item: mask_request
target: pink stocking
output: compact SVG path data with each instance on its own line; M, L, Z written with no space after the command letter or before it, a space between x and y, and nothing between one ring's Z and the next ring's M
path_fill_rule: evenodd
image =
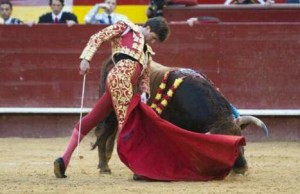
M90 113L83 117L81 123L81 128L80 141L84 138L86 134L92 130L95 126L109 114L113 109L111 98L110 94L106 91L103 95L97 102ZM67 169L71 156L78 144L79 126L79 121L75 126L67 147L62 157L64 161L65 166Z

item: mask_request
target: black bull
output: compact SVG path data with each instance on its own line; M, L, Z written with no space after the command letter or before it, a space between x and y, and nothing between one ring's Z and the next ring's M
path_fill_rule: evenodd
M203 74L190 70L185 69L181 71L179 68L175 68L178 70L171 73L166 83L167 89L171 86L176 78L184 77L184 80L175 92L174 94L163 111L161 117L182 128L199 133L234 135L241 135L241 131L247 126L252 123L262 128L268 136L268 130L264 123L255 117L249 116L242 116L238 118L233 117L232 109L230 104L226 99ZM100 122L95 131L97 138L97 140L92 149L98 146L99 162L98 166L100 169L100 173L110 173L111 171L108 165L110 159L113 151L117 130L117 121L114 111L107 118ZM150 104L155 96L156 91L160 84L166 71L174 70L174 68L165 67L153 61L151 65L150 79L151 97L148 104ZM238 173L246 173L248 166L244 156L244 150L241 146L241 151L233 167L233 170ZM107 75L113 65L112 60L108 60L102 65L100 87L100 97L103 93L105 88L105 83Z

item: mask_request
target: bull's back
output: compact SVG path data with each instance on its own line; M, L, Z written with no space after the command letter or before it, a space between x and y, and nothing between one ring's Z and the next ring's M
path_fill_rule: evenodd
M209 81L199 77L187 76L175 92L161 116L165 119L174 124L182 128L197 132L204 133L208 132L213 125L219 120L231 114L230 110L230 106L228 102L212 85ZM167 83L167 87L171 86L176 78L186 76L183 74L177 73L171 75Z

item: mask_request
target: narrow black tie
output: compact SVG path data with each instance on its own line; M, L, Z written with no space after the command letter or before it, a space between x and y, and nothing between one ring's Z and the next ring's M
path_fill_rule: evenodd
M108 15L108 19L110 26L112 24L112 20L111 15Z

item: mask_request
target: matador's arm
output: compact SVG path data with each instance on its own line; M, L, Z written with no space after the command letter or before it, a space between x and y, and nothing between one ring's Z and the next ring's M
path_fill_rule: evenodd
M112 39L112 38L122 34L128 27L129 26L125 23L121 21L113 25L107 27L101 30L97 33L91 36L89 40L80 57L80 59L84 59L88 61L91 61L92 58L101 44L104 42L109 40Z

